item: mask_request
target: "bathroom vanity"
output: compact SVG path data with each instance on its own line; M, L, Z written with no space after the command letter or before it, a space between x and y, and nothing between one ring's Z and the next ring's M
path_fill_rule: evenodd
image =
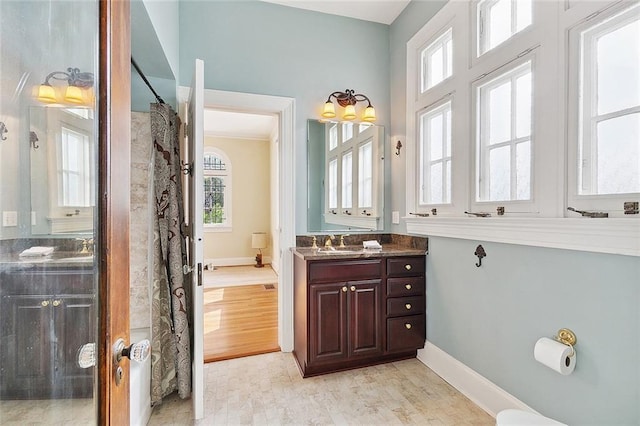
M330 251L308 248L294 248L294 355L301 372L304 377L414 357L419 349L424 346L426 335L425 292L425 251L395 246L385 246L379 251L368 251L357 248L337 249Z
M90 257L69 257L62 254L41 260L3 259L4 264L0 276L0 399L34 399L91 397L93 393L93 368L83 369L77 365L78 350L85 344L92 342L95 331L94 277L93 262Z

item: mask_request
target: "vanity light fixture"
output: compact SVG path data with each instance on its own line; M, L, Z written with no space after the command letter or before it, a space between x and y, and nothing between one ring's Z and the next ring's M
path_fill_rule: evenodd
M94 84L94 74L89 72L82 72L77 68L68 67L67 72L61 71L54 71L47 75L43 83L37 87L37 91L35 95L37 100L44 103L67 103L79 105L89 105L93 104L94 100L93 88ZM67 88L61 86L55 87L51 85L51 80L67 81Z
M343 92L337 91L330 94L323 108L322 117L327 118L332 118L336 117L335 106L332 100L333 97L340 106L344 108L344 112L342 118L345 120L352 120L356 118L356 114L355 105L359 102L367 101L368 105L365 109L362 116L362 120L366 122L374 122L376 119L376 115L375 110L367 96L362 94L354 94L355 90L347 89Z

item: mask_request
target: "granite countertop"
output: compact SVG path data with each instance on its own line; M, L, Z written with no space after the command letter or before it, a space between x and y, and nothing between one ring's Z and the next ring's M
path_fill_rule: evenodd
M86 267L93 264L94 258L93 254L89 253L84 253L65 251L55 251L51 255L34 257L20 257L18 253L5 253L0 255L0 265L7 267L25 268L36 267Z
M294 255L306 260L323 260L373 258L380 257L409 256L422 255L426 255L426 250L422 249L413 248L401 245L391 244L382 244L382 249L364 249L360 246L333 247L334 250L328 250L323 247L318 248L304 247L295 247L291 248Z

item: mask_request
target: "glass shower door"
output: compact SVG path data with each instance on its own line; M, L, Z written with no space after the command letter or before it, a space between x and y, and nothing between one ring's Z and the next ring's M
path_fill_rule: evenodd
M99 12L98 1L4 1L0 2L0 358L0 424L57 423L96 424L96 388L95 345L98 340L98 263L95 256L98 131L96 104Z

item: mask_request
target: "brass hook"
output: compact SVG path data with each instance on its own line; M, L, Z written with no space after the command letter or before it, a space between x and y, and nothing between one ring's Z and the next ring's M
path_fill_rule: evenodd
M8 132L8 130L4 122L0 122L0 140L5 141L7 138L3 135Z

